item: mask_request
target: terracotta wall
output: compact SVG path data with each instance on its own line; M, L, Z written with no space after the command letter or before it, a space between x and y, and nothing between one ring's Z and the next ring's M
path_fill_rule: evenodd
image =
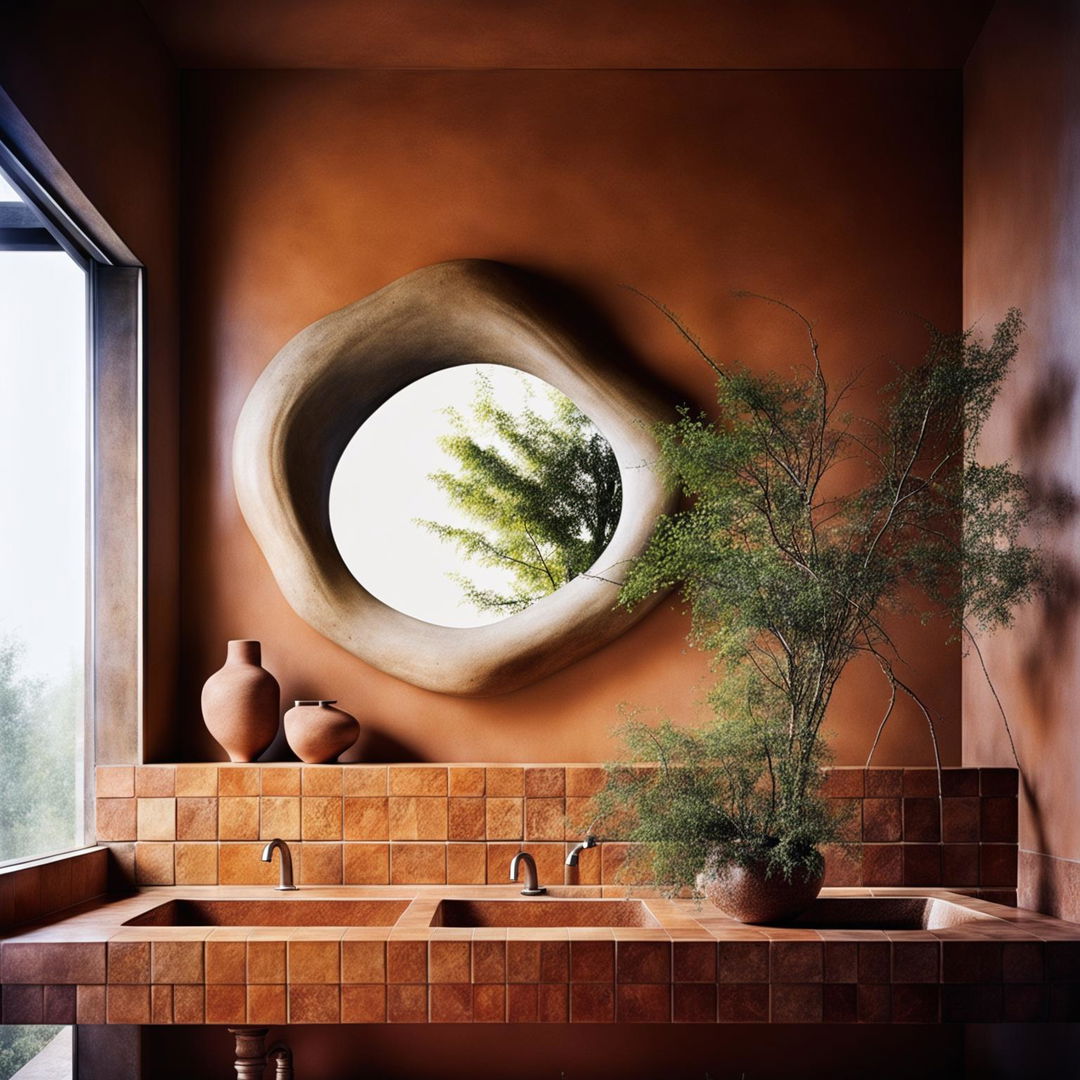
M1011 720L1025 777L1021 803L1020 904L1080 920L1080 816L1077 811L1080 733L1075 714L1080 685L1078 606L1080 519L1075 498L1080 478L1076 393L1080 384L1080 98L1080 9L1068 0L1001 0L976 46L965 72L965 166L964 323L988 325L1012 305L1022 308L1028 326L1017 368L985 434L984 455L1009 457L1029 475L1036 496L1061 505L1062 518L1045 528L1040 538L1055 561L1053 596L1023 612L1014 631L989 640L983 648ZM973 658L964 667L964 759L968 764L1004 764L1012 760L997 711Z
M147 298L146 383L146 660L144 690L149 720L144 735L147 756L165 755L175 716L178 553L177 447L179 418L177 386L177 84L173 66L139 5L128 0L37 0L33 3L5 4L0 39L0 85L84 194L146 268Z
M668 382L676 398L707 403L710 375L650 306L620 287L629 283L669 303L718 356L776 369L802 361L806 349L796 326L775 308L730 296L738 288L783 297L817 321L828 371L838 383L858 367L865 372L854 405L872 408L891 361L909 363L922 352L921 317L955 328L960 316L960 86L957 72L381 71L188 72L183 94L184 359L182 381L182 717L175 748L179 761L221 757L200 724L197 692L233 637L258 637L286 698L336 697L364 721L367 760L591 761L609 756L619 703L664 707L679 718L693 715L708 665L685 647L686 621L672 605L659 609L622 639L563 673L511 696L469 702L417 690L369 668L310 630L284 602L236 507L228 461L234 422L250 386L276 351L303 326L419 266L462 255L493 258L539 270L577 289L633 344L643 368ZM899 628L906 655L943 720L944 760L959 763L959 657L933 630ZM875 671L856 667L840 688L833 714L839 762L863 762L886 694ZM879 763L925 764L933 760L921 718L901 711L883 741Z

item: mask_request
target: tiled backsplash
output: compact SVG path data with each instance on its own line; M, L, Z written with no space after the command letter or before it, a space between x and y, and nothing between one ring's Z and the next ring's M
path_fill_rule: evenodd
M611 840L581 854L578 868L564 867L566 851L582 837L578 824L589 821L591 797L603 782L603 769L594 765L414 765L186 764L102 767L97 770L97 833L137 884L273 884L279 869L259 861L263 843L274 836L290 841L300 884L506 884L510 859L521 847L535 854L541 883L616 885L630 846ZM975 889L997 901L1014 902L1017 870L1017 775L1015 769L944 769L941 802L933 768L839 768L828 770L828 796L852 802L850 845L828 851L826 885L935 886Z

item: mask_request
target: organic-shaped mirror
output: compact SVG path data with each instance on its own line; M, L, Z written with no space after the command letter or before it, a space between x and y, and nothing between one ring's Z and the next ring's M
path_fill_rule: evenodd
M506 692L536 681L611 641L662 599L658 594L629 611L616 604L625 565L645 548L659 515L671 508L672 498L652 470L658 453L650 429L668 410L628 373L626 358L609 338L574 318L527 274L497 263L464 259L417 270L365 298L310 325L288 342L259 377L242 410L234 441L234 478L241 509L287 600L312 627L368 663L416 685L445 693L480 695ZM622 489L621 514L595 572L583 573L514 614L487 625L457 628L418 619L382 601L362 584L343 559L331 522L330 491L337 466L351 439L383 403L424 376L471 364L492 364L533 375L565 394L600 430L617 459ZM385 470L388 456L382 445L366 468Z
M370 416L349 442L334 473L329 499L330 525L341 556L357 581L378 599L406 614L442 627L482 626L516 614L595 566L603 573L602 558L615 532L621 506L621 477L614 451L591 421L562 393L525 372L494 365L470 364L429 374L401 390Z

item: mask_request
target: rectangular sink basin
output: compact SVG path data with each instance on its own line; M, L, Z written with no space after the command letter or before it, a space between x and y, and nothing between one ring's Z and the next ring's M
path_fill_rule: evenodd
M265 900L250 899L230 900L201 900L180 899L169 901L127 921L124 925L137 926L237 926L266 927L289 926L392 926L408 905L408 900L299 899Z
M553 927L660 927L660 923L640 900L570 899L538 897L518 900L445 899L439 904L432 919L432 926L457 927L521 927L532 928Z
M875 898L871 897L847 898L818 898L810 908L786 925L823 930L924 930L943 929L992 917L943 899L924 897Z

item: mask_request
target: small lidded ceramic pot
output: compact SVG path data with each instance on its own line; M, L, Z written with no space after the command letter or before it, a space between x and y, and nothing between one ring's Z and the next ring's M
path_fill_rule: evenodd
M284 716L285 735L290 747L304 763L313 764L333 762L342 753L355 743L360 733L360 725L353 716L335 707L336 700L299 700Z

